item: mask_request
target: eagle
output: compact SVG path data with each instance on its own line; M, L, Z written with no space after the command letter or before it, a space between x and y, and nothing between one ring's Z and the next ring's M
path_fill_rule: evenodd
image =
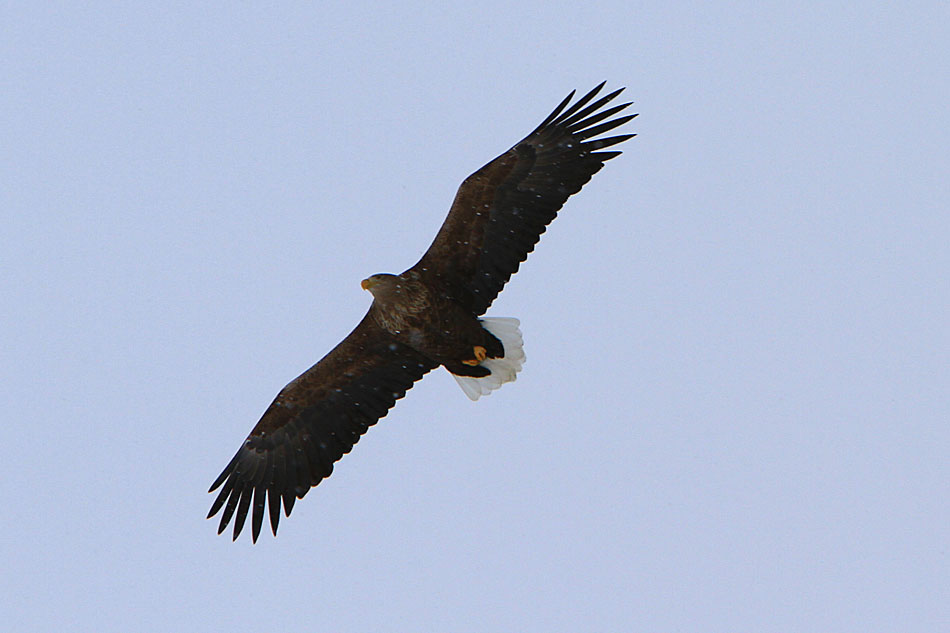
M605 81L574 102L573 90L528 136L464 180L436 237L417 264L400 274L373 274L360 284L374 296L369 310L356 328L321 360L282 389L208 492L221 488L208 514L209 519L223 509L218 528L220 535L234 519L232 541L237 539L251 511L253 543L260 534L266 507L272 532L276 537L281 510L289 517L296 500L331 474L334 464L427 373L443 365L455 378L472 401L515 379L526 357L517 319L483 316L567 200L620 151L600 151L632 138L635 134L602 135L630 121L636 114L615 116L631 103L605 107L623 91L623 87L598 98Z

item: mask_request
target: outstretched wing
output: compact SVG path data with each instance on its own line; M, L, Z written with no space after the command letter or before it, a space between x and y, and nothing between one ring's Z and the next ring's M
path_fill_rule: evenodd
M636 115L611 117L631 104L627 103L601 109L622 92L622 88L592 102L603 87L602 83L568 107L574 91L526 138L467 178L460 187L445 222L428 250L413 268L421 277L479 315L484 313L533 248L568 197L578 192L607 161L622 153L618 151L597 151L632 138L633 134L594 138L627 122Z
M282 500L285 515L289 516L295 502L332 472L333 464L349 451L367 429L385 415L416 381L436 366L413 350L390 337L368 316L335 348L314 366L289 384L280 392L228 465L210 488L209 493L223 485L209 512L208 519L224 508L217 532L222 533L234 517L233 538L237 540L252 504L252 538L256 542L263 520L265 504L269 507L271 529L276 536Z

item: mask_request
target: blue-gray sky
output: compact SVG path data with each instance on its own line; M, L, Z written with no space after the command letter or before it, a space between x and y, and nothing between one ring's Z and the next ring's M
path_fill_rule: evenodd
M950 626L950 255L949 9L946 3L622 3L549 2L457 5L350 3L229 5L6 4L0 20L0 404L4 413L0 614L15 630L140 631L298 630L369 631L937 631ZM416 386L294 510L277 537L233 543L204 518L212 498L205 492L277 391L349 333L370 303L360 278L411 266L433 238L461 179L528 133L570 89L585 90L604 79L635 101L637 138L567 205L490 313L521 318L529 359L518 381L473 405L442 369Z

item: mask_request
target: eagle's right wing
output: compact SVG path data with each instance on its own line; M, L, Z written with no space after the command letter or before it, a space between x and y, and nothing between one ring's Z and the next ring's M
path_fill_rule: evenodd
M413 350L397 341L376 325L368 313L359 325L336 347L315 365L285 387L278 395L209 491L222 487L209 512L208 519L224 508L218 531L223 532L234 517L233 539L238 538L252 504L252 539L256 541L263 521L264 507L268 505L272 530L276 536L282 500L285 515L289 516L295 502L332 472L333 464L349 451L367 429L385 415L416 381L436 366Z

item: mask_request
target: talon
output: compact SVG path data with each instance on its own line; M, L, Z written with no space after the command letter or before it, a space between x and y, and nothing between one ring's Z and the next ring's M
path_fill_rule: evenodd
M473 366L477 366L479 363L487 358L487 351L485 347L475 345L473 348L475 359L467 360L463 360L462 363L466 365Z

